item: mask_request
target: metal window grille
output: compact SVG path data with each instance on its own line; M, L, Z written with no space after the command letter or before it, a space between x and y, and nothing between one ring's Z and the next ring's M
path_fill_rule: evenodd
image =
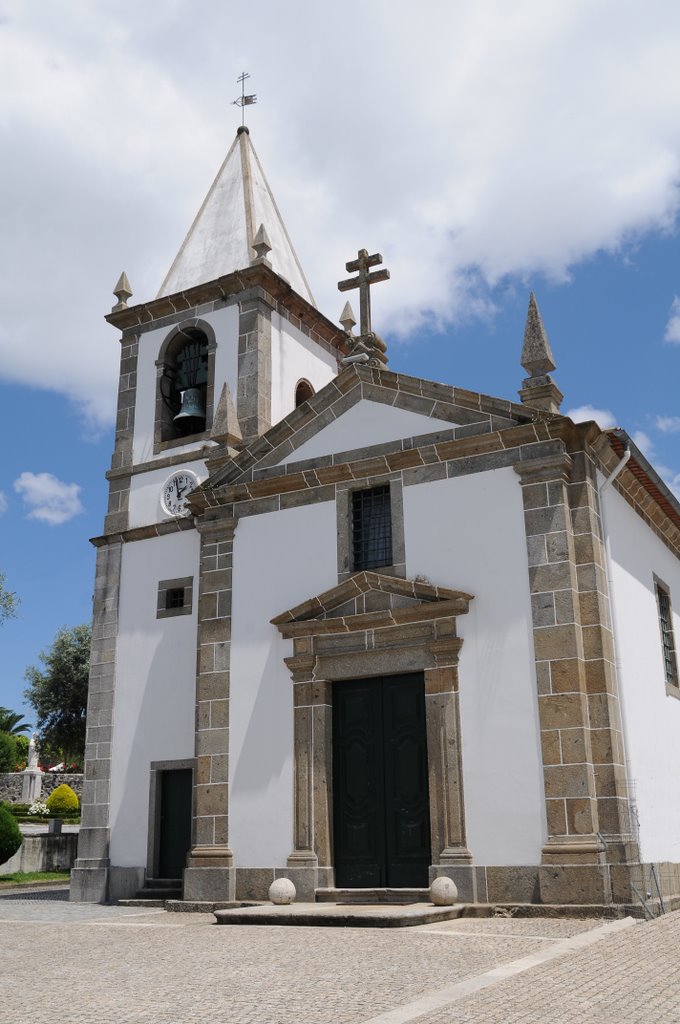
M367 570L392 564L392 542L390 489L388 485L364 490L352 492L352 550L354 571Z
M171 588L166 591L166 610L175 609L184 607L185 599L185 588Z
M663 657L666 682L672 685L678 686L678 673L672 621L670 598L668 592L658 584L656 588L657 595L662 642Z

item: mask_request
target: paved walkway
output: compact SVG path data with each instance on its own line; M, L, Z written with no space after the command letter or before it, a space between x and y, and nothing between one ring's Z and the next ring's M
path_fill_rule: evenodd
M0 899L0 980L4 1018L22 1020L29 1005L32 1024L53 1024L56 1013L73 1024L331 1024L516 1024L679 1024L680 1012L680 912L647 924L539 919L463 919L398 930L215 926L211 914L171 914L158 910L78 905L43 899Z

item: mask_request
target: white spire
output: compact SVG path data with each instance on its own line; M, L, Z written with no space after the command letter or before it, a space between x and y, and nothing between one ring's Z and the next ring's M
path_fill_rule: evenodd
M262 225L271 248L268 259L274 271L287 281L297 293L314 305L314 299L249 136L249 129L241 127L156 297L172 294L250 266L256 255L253 247L258 229Z

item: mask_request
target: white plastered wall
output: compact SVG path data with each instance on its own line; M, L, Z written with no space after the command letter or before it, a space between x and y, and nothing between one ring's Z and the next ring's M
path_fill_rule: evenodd
M308 459L365 448L370 445L378 445L402 439L451 430L455 424L449 422L369 400L362 399L298 448L291 454L281 461L282 465Z
M230 841L236 866L267 867L284 866L293 846L293 706L291 677L283 659L292 655L292 642L284 640L269 620L306 599L333 586L337 582L336 513L335 502L327 502L241 519L236 530L234 552L230 694Z
M174 331L175 326L146 332L140 335L138 360L133 453L133 460L136 464L164 457L167 453L153 454L156 393L157 362L161 347L166 337ZM218 401L224 382L228 383L232 396L236 402L238 374L238 306L234 305L203 314L199 317L211 325L216 336L214 401ZM185 450L190 453L192 445L173 447L172 452L176 454Z
M192 531L126 544L123 549L121 573L119 627L116 661L111 791L111 864L120 867L146 866L147 846L150 768L151 761L185 759L194 757L195 674L199 541L197 532ZM189 577L194 579L193 614L156 619L158 584L160 580Z
M511 468L403 488L407 576L423 575L432 582L473 594L469 613L458 618L459 634L463 639L459 670L464 796L468 846L476 863L496 865L538 865L547 834L523 508L519 478Z
M164 484L171 477L186 470L194 472L201 484L208 476L204 461L193 460L171 467L134 474L131 478L129 500L129 529L163 521L168 521L174 518L166 513L161 504L161 496Z
M273 312L271 338L272 378L271 413L272 425L278 422L295 409L295 395L296 385L303 378L309 381L316 393L337 375L337 358L312 340L278 313Z
M680 801L677 794L680 775L680 700L666 693L661 639L654 574L669 587L673 614L673 626L676 646L680 639L680 562L635 512L615 489L610 487L603 495L606 528L610 536L612 607L618 665L618 677L624 722L629 781L632 786L639 819L641 856L647 862L680 861Z

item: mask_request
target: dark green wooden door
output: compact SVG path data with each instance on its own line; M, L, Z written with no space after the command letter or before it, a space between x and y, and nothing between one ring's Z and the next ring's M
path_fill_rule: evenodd
M161 805L159 847L159 862L158 873L160 878L169 879L180 879L186 864L187 854L191 845L192 777L192 769L163 770L161 777Z
M422 674L336 683L333 688L333 762L334 850L336 885L341 887L427 887L430 858L430 841L424 687Z

